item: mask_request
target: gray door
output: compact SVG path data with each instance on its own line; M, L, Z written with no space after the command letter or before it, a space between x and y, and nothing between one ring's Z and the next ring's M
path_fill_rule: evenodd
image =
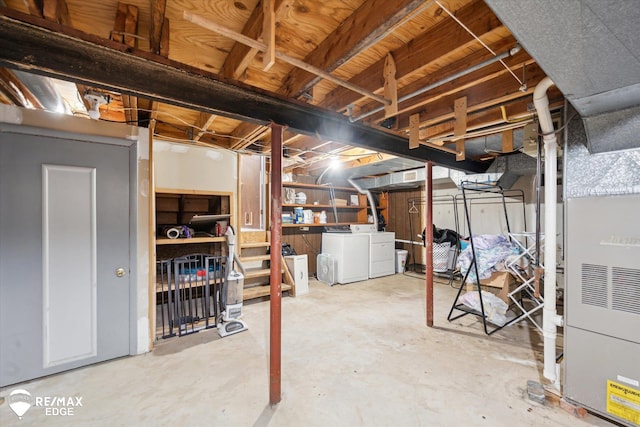
M73 141L48 137L0 132L0 386L11 384L129 354L130 321L129 316L129 147Z

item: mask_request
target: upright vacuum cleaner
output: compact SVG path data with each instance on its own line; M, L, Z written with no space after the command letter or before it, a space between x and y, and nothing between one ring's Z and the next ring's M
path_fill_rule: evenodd
M225 233L228 245L228 256L225 269L226 273L220 295L220 302L221 314L217 323L217 330L220 337L224 337L247 330L248 328L245 322L240 319L242 316L244 277L244 270L234 250L235 242L235 234L233 229L230 225ZM241 272L235 271L235 260Z

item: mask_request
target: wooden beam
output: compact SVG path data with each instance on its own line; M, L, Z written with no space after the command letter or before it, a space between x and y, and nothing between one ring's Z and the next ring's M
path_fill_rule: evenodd
M346 117L306 103L283 99L238 82L233 82L218 75L75 30L6 8L0 8L0 63L37 74L52 76L147 98L151 100L249 122L264 124L271 122L284 123L293 131L310 135L318 135L324 139L418 160L429 159L441 165L471 172L484 172L488 166L477 162L455 162L451 155L422 146L409 151L407 139L381 129L350 122Z
M269 71L275 63L276 54L275 47L275 15L274 0L262 0L263 6L264 22L262 35L263 41L266 45L266 49L263 56L263 71Z
M113 29L110 39L134 48L137 46L137 38L136 38L138 23L138 7L134 5L118 2L115 20ZM138 106L137 97L123 94L122 99L125 119L128 124L138 124Z
M424 4L424 0L370 0L365 2L315 49L306 56L304 61L318 68L331 72L336 69L376 43L393 28ZM279 93L287 97L297 98L316 84L320 79L299 69L294 69L286 77ZM380 73L375 77L380 77Z
M195 125L196 131L193 138L194 141L199 141L209 128L218 116L208 113L200 112L198 120Z
M396 61L397 74L396 78L400 80L422 70L430 63L454 50L471 43L477 43L472 36L453 20L445 19L431 29L391 52ZM482 0L475 0L458 11L456 14L475 34L482 35L502 26L502 24ZM348 81L373 92L382 90L379 76L383 75L384 57L356 76ZM355 103L360 97L341 88L336 88L327 95L321 105L336 111L343 109L346 105ZM441 36L446 33L446 37Z
M420 117L419 114L415 114L409 117L409 149L413 149L418 147L420 142L419 139L419 125L420 125L419 121Z
M513 130L507 130L502 132L502 152L505 153L510 153L514 151L513 136Z
M253 60L258 50L238 42L236 42L227 56L219 73L227 78L240 79L246 69ZM256 7L243 28L242 34L253 39L258 39L262 33L264 21L263 7ZM289 10L294 0L273 0L274 4L276 22Z
M163 37L163 30L164 24L168 22L165 18L166 10L166 0L151 0L151 11L150 34L150 49L152 53L159 54L161 53Z
M69 26L71 26L71 21L68 10L65 0L44 0L43 5L43 14L44 18L57 23Z
M519 86L509 73L500 73L498 76L464 91L467 98L467 108L469 113L485 109L499 106L507 102L531 95L537 83L546 75L537 64L528 67L527 80L528 89L524 92L519 90ZM461 93L456 91L452 92L443 87L441 90L445 92L443 96L439 96L428 104L429 109L419 110L421 126L430 126L446 120L453 120L454 116L452 106ZM399 129L404 129L408 127L409 114L404 114L397 117Z
M384 98L390 101L390 105L385 105L385 117L389 117L397 114L398 108L398 95L396 75L396 68L395 61L392 55L388 53L385 58L384 71Z
M43 4L43 0L24 0L27 5L30 14L40 17L40 18L44 18L43 11L44 6Z
M306 63L296 58L279 51L275 51L275 57L296 67L300 68L348 89L386 105L390 102L382 97L335 76L323 70ZM184 19L211 31L218 33L235 41L240 42L264 52L268 48L265 44L257 40L252 39L225 27L215 22L184 10L183 15Z
M455 116L454 133L454 137L458 137L456 140L456 160L460 161L465 160L465 147L464 140L461 136L465 134L467 129L467 97L462 97L455 100L454 111Z
M410 114L425 105L448 93L472 87L489 79L508 72L501 64L495 63L457 78L452 77L468 70L472 67L490 60L494 57L491 53L483 49L474 52L461 59L443 66L437 66L437 72L432 72L404 86L398 90L398 98L407 100L399 102L398 114ZM527 62L533 63L532 58L525 51L521 51L514 56L506 58L504 62L511 68L521 66ZM501 53L507 51L517 43L513 37L509 37L489 45L495 52ZM360 106L361 115L380 107L377 103L367 102ZM367 122L377 123L385 119L383 112L378 112L366 117Z

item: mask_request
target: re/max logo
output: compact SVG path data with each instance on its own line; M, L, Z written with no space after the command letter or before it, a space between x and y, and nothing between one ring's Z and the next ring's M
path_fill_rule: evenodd
M64 397L36 396L34 406L47 407L82 407L82 397Z

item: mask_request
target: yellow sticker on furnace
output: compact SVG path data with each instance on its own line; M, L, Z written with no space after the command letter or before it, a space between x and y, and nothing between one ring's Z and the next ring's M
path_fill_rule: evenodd
M640 425L640 390L609 380L607 382L607 400L606 409L608 413L629 421L638 425Z

